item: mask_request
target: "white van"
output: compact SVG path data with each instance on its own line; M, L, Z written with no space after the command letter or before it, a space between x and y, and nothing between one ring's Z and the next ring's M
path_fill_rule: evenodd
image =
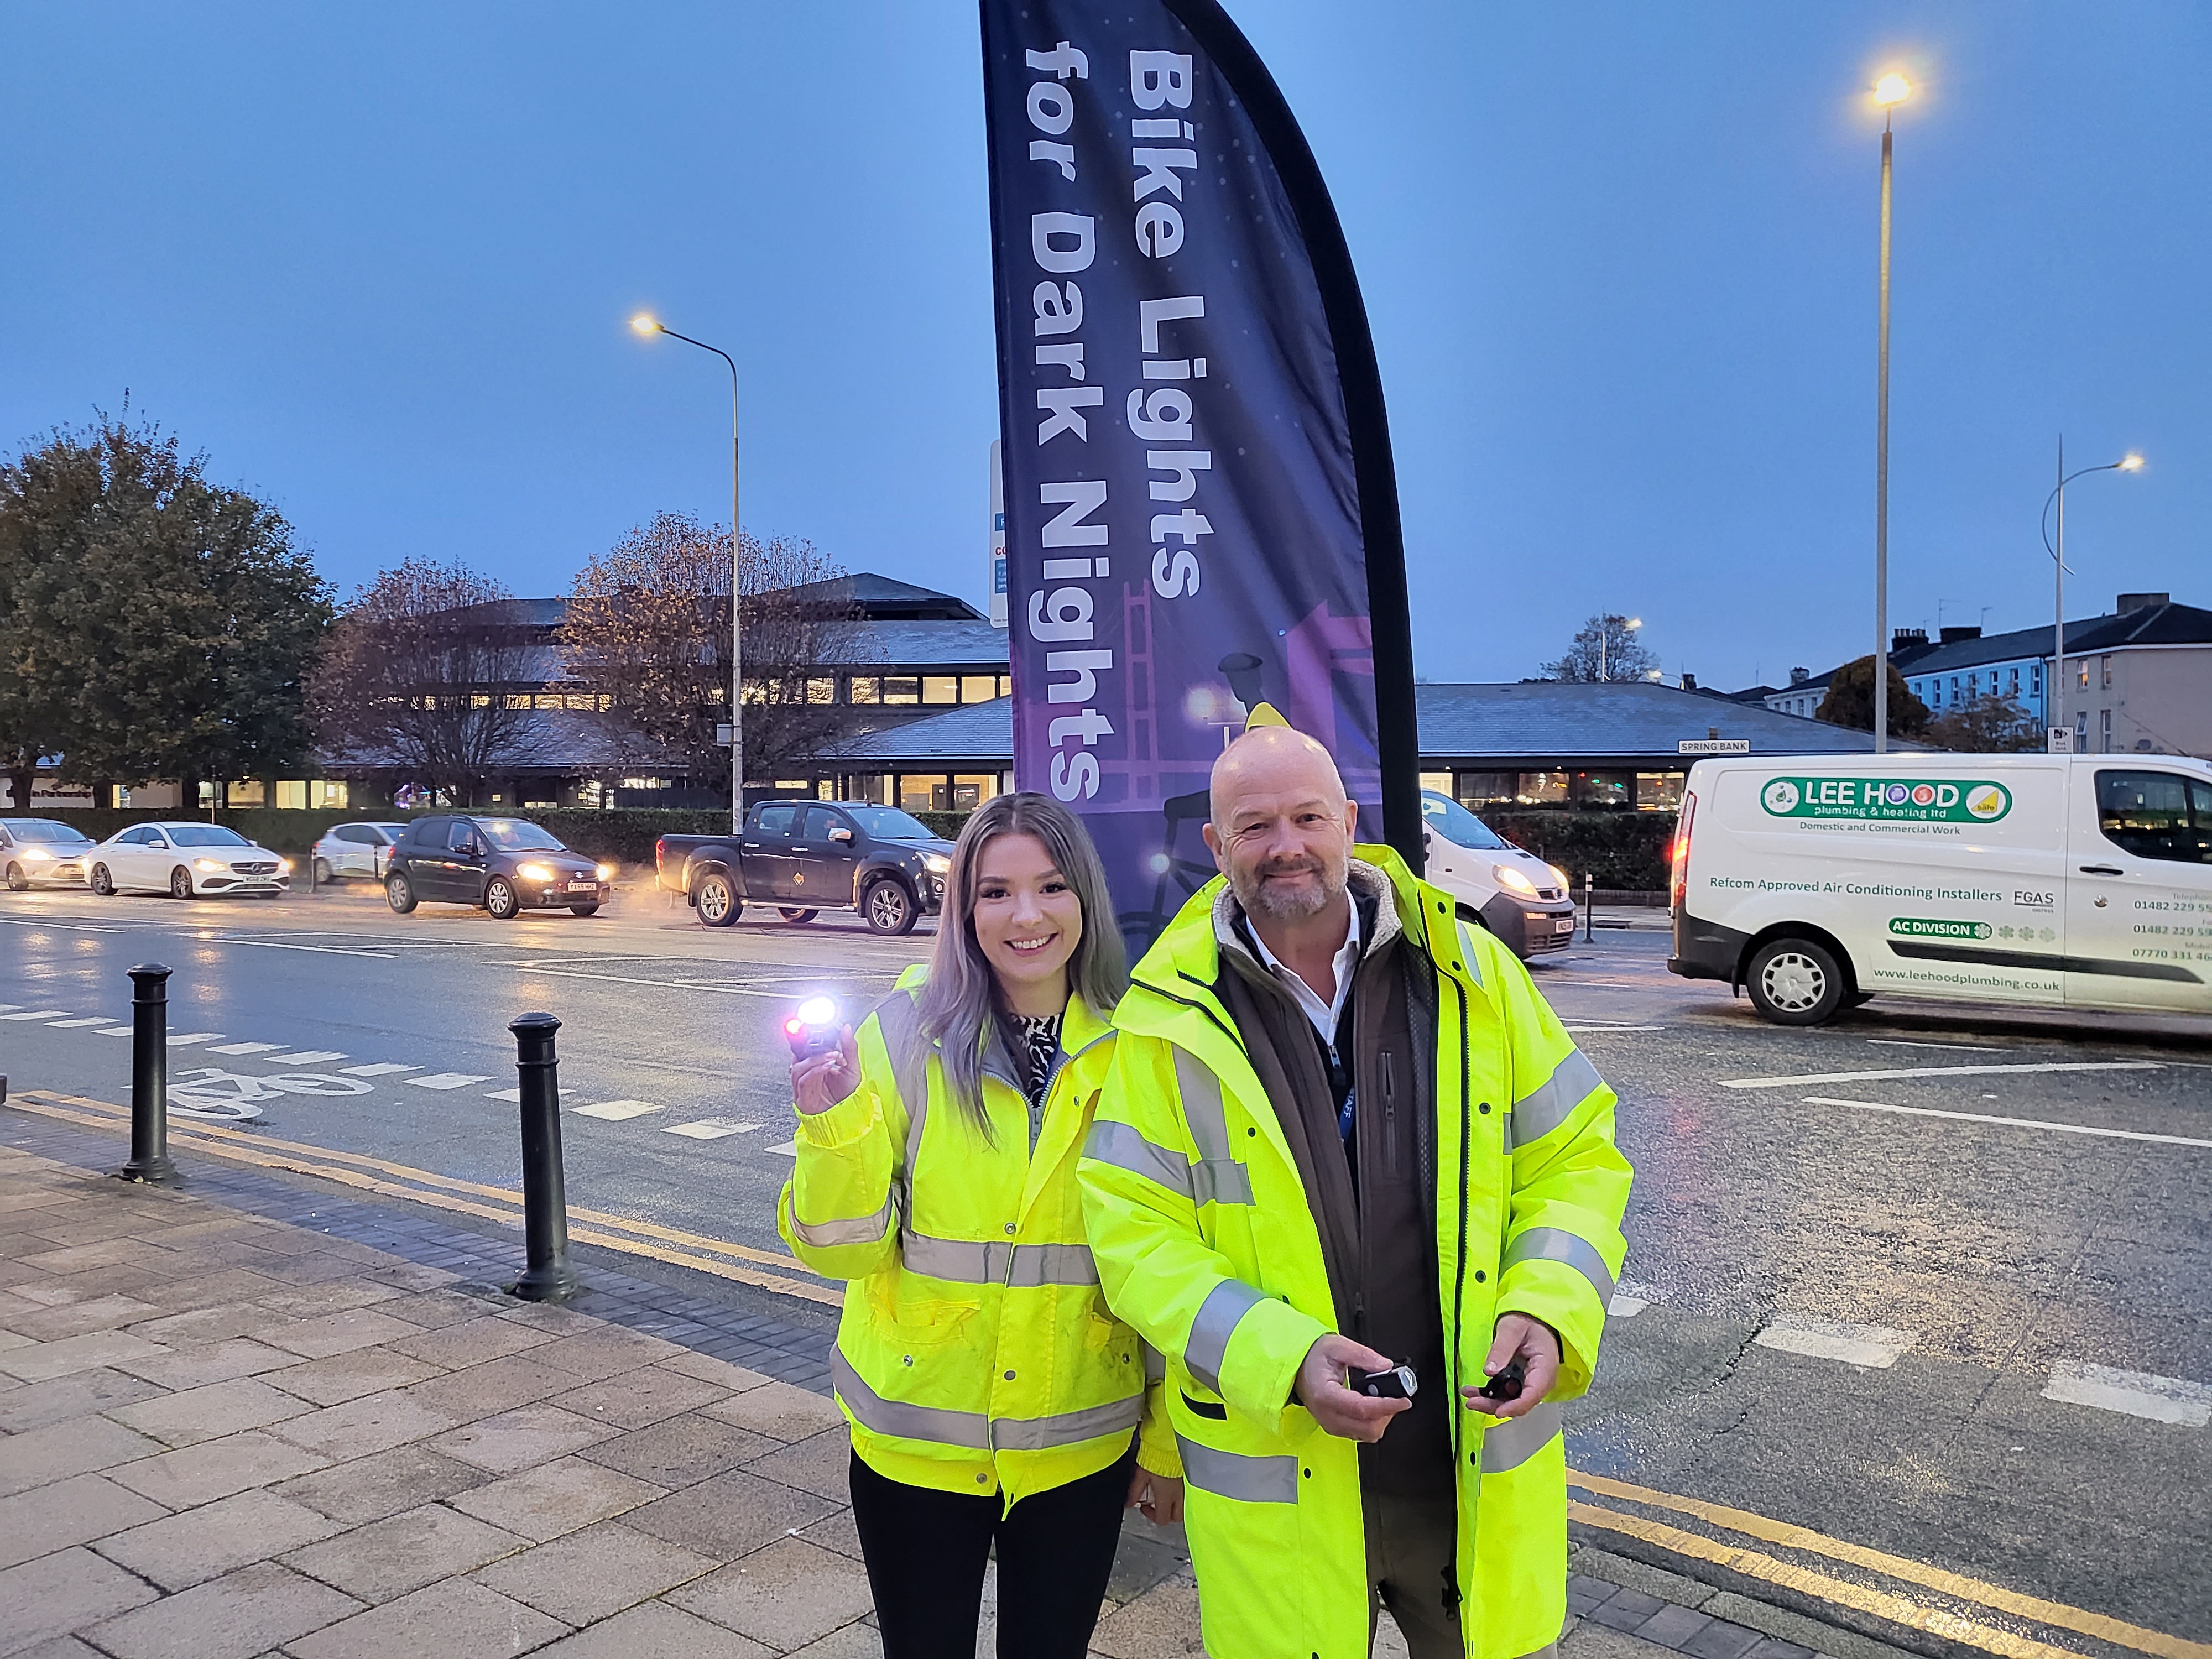
M2212 1013L2212 764L2166 755L2005 756L1917 753L1877 757L1704 760L1689 774L1673 860L1674 973L1742 985L1763 1017L1788 1024L1817 1024L1878 993L2051 1007Z
M1451 895L1461 915L1495 933L1522 959L1570 945L1575 932L1575 909L1566 875L1539 857L1504 840L1462 804L1440 792L1422 791L1425 880Z

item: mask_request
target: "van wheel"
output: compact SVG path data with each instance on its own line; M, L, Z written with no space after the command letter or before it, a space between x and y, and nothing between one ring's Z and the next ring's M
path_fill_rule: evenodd
M711 872L699 878L695 893L695 906L700 921L708 927L725 927L732 926L738 920L741 905L730 878L721 872Z
M1767 1020L1789 1025L1808 1026L1826 1023L1843 1008L1850 994L1846 976L1836 957L1824 945L1805 938L1784 937L1768 941L1753 953L1747 977L1747 990L1756 1011Z
M880 935L902 936L913 931L919 913L913 899L900 881L889 876L878 878L861 895L861 912L869 929Z

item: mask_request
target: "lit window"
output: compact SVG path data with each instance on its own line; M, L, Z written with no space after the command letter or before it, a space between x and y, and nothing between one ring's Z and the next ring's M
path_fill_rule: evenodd
M848 684L849 702L855 704L874 704L882 702L881 680L876 677L856 677L850 678Z
M836 702L836 682L834 678L810 678L805 684L805 701L811 704L830 704Z
M961 676L959 696L962 703L980 703L993 701L999 695L997 678L987 675Z
M921 702L921 680L917 677L885 677L881 683L881 702L886 704L912 705Z
M954 676L927 676L922 678L921 702L927 705L952 705L959 701L958 678Z

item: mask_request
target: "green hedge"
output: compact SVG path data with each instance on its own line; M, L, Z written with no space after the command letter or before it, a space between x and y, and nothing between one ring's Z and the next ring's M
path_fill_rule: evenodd
M1601 811L1573 809L1546 810L1484 808L1477 814L1498 835L1563 869L1579 891L1586 876L1594 876L1597 888L1631 891L1662 891L1668 885L1670 847L1676 828L1676 814L1654 811Z

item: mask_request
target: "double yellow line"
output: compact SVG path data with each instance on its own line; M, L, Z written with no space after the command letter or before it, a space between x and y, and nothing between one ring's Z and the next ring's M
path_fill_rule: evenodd
M245 1164L306 1174L368 1191L489 1219L507 1227L521 1224L523 1196L520 1191L448 1177L368 1156L295 1143L206 1123L185 1125L173 1118L169 1125L172 1146ZM690 1268L746 1285L830 1306L842 1305L842 1291L816 1279L792 1276L806 1271L794 1258L616 1215L570 1206L570 1239ZM9 1103L41 1115L101 1130L128 1130L129 1111L109 1103L33 1089L19 1095Z
M2212 1644L2195 1642L1832 1538L1805 1528L1729 1507L1569 1470L1571 1488L1682 1516L1755 1540L1835 1560L2045 1626L2090 1636L2163 1659L2212 1659ZM1681 1555L1721 1565L1750 1577L2012 1659L2081 1659L2077 1654L1887 1591L1784 1562L1760 1551L1607 1507L1570 1499L1569 1517L1589 1526L1643 1540Z

